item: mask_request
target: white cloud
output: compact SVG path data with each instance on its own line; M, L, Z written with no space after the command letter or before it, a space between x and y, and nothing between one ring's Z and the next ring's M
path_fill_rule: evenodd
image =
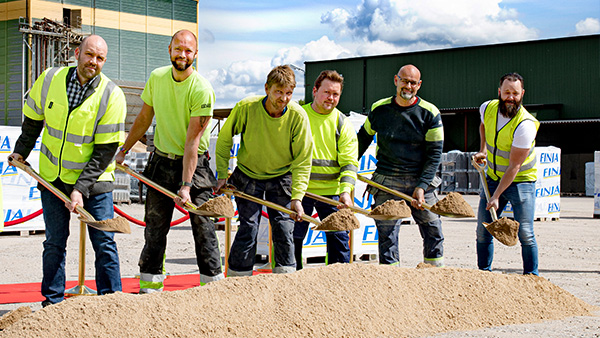
M527 40L536 38L538 34L536 30L528 28L518 20L518 13L513 9L506 9L499 6L500 0L457 0L450 2L443 0L423 0L419 1L403 0L364 0L351 12L339 8L328 12L321 17L321 22L329 25L336 32L340 32L340 36L350 35L356 39L367 41L383 41L396 45L405 45L417 42L438 45L444 45L449 44L454 46Z
M264 84L269 71L276 66L290 63L303 69L304 61L310 61L344 58L357 55L323 35L319 40L309 42L301 47L294 47L280 48L271 59L235 61L225 68L218 68L210 70L204 73L205 77L210 81L214 88L217 99L216 106L220 108L234 106L236 102L247 96L264 94ZM304 99L304 73L296 72L297 85L292 99L297 100Z
M579 35L584 35L591 34L600 33L600 20L596 18L585 18L587 19L577 22L576 26L576 33Z

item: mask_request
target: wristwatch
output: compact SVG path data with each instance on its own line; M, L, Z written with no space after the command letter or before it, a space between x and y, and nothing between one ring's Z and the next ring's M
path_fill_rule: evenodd
M183 186L192 187L192 183L191 182L181 181L179 185L183 187Z

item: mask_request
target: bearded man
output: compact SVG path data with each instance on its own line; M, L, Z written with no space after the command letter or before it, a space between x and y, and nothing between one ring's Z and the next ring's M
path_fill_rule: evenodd
M480 107L481 122L480 127L481 149L474 157L481 164L487 159L487 183L492 197L487 202L483 188L480 194L477 231L477 256L479 269L491 271L494 249L492 236L484 226L482 222L491 223L492 219L488 210L494 207L499 216L507 203L511 203L515 220L520 223L518 235L521 245L521 251L523 262L523 273L538 275L538 249L533 228L535 205L535 184L537 177L535 146L535 139L540 123L521 105L525 91L523 77L516 73L510 73L501 77L498 92L498 99L485 102Z
M144 134L155 117L156 123L154 138L155 149L151 156L145 169L144 175L161 186L179 195L175 200L153 189L148 189L145 210L145 244L140 257L140 293L149 293L163 290L165 276L163 267L168 234L175 204L182 205L189 201L197 205L201 205L212 197L212 189L216 184L216 178L209 166L209 156L208 152L210 136L209 126L214 107L215 95L211 84L192 67L197 54L198 43L195 35L186 29L174 33L168 48L172 65L158 68L151 73L141 96L144 103L124 144L117 155L116 161L122 163L127 153ZM201 285L223 279L218 240L216 236L214 224L210 218L190 213L190 218Z
M439 267L444 266L443 249L444 236L440 217L430 211L423 208L422 203L435 204L438 200L435 190L442 180L435 174L440 164L444 137L441 116L436 106L422 99L417 93L422 84L420 70L413 65L404 65L394 77L397 95L379 100L373 104L367 119L358 134L359 150L359 159L371 143L377 133L377 167L373 176L373 181L395 190L411 195L414 199L410 205L412 216L418 224L423 242L423 250L424 262ZM399 265L399 249L398 244L400 220L375 220L378 233L379 264ZM388 200L401 198L375 188L369 188L375 199L374 208Z

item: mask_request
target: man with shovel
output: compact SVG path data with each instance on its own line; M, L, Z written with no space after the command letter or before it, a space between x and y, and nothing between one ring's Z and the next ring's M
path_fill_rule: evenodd
M272 273L290 273L296 271L293 240L294 220L299 221L304 213L301 202L307 188L311 167L312 139L307 115L301 106L291 100L296 83L293 70L287 65L274 67L267 77L265 88L266 95L248 97L237 103L220 131L216 148L218 180L217 192L225 185L228 177L228 168L234 135L241 134L241 139L237 160L237 166L229 181L240 191L253 196L292 209L296 214L293 220L288 214L271 208L267 209L272 231L275 266ZM236 197L240 223L229 256L228 276L252 276L256 253L258 229L261 217L262 205Z
M478 214L477 237L477 253L479 269L491 271L493 256L493 238L483 224L492 222L489 210L494 207L500 214L507 203L511 203L515 220L520 223L518 236L521 246L524 274L538 274L538 249L533 228L535 205L535 184L537 177L535 146L535 139L540 123L523 107L522 102L525 90L523 77L516 73L510 73L501 77L498 92L498 99L484 102L480 108L481 121L480 128L481 147L478 153L474 155L476 162L481 163L487 159L487 182L491 195L488 203L485 193L481 192Z
M436 172L440 164L444 137L440 111L433 105L416 95L422 84L420 71L414 65L404 65L394 77L397 95L377 101L373 105L367 119L358 134L359 156L363 154L377 133L377 166L372 180L384 186L412 196L411 209L412 215L418 225L423 241L423 250L424 262L436 266L444 266L443 249L443 237L440 217L421 206L425 202L432 205L438 201L435 189L441 182ZM379 259L381 264L397 265L399 258L398 238L400 225L395 221L376 220L378 233ZM378 206L390 199L400 199L395 196L375 188L369 188L375 199L374 207Z
M216 184L216 179L209 165L209 126L215 102L215 95L210 83L195 70L192 65L197 55L197 38L191 31L181 30L174 34L168 48L172 65L155 69L151 74L141 96L144 103L124 144L117 155L117 162L122 163L126 154L145 133L155 117L156 121L154 140L156 148L152 154L145 169L144 176L161 186L173 192L179 192L176 200L150 187L147 192L145 214L145 244L140 257L140 293L162 292L164 279L163 266L168 234L176 201L180 206L189 201L199 206L212 197L212 189ZM213 222L207 217L190 213L190 217L201 284L217 281L224 278L221 268L220 252Z
M337 109L343 86L344 79L336 70L325 70L320 73L315 82L312 93L314 101L303 106L308 116L313 137L313 147L312 164L308 192L340 201L340 207L354 205L350 194L354 188L358 166L358 145L355 131L351 123L342 112ZM349 231L332 231L326 232L327 258L327 264L340 263L350 263ZM307 221L295 223L294 238L296 265L297 270L302 269L302 250L304 238L308 231L309 225ZM303 210L310 214L316 209L321 220L337 211L336 207L305 196L302 202Z
M98 221L112 219L114 215L112 194L115 168L114 155L124 138L124 123L126 115L126 101L122 90L101 72L107 56L107 44L100 36L92 35L85 38L75 52L77 67L48 68L35 82L27 97L23 110L24 118L21 134L10 157L12 161L24 162L34 147L38 137L43 130L39 167L41 177L71 198L71 202L66 204L51 192L40 185L46 239L43 244L43 267L42 294L45 298L42 307L64 300L65 284L65 266L66 246L69 233L70 213L78 206L82 206ZM120 268L117 247L112 233L88 227L89 236L96 255L96 286L99 295L121 291Z

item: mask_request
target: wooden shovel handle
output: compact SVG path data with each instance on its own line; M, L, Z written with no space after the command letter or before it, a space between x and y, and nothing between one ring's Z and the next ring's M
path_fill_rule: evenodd
M483 186L485 195L488 202L491 198L490 194L489 189L485 175L485 165L486 167L485 161L483 165L483 166L476 162L474 156L471 156L471 163L477 170L479 174L482 185ZM493 207L489 209L493 222L498 220L496 209Z
M178 195L163 187L135 171L128 167L120 163L116 163L116 168L134 177L145 184L174 199L178 197ZM189 201L185 203L186 207L194 210L198 207Z
M359 174L357 176L359 180L360 180L372 186L388 193L399 197L411 202L415 199L412 197L399 191L392 189L380 184L368 179L363 176ZM422 203L422 206L426 209L431 210L431 206L430 205L426 203Z
M306 191L305 196L306 196L315 200L328 204L335 206L339 205L340 203L341 202L326 197L315 194ZM369 216L370 214L367 210L354 206L347 206L348 208L354 212Z
M237 190L229 188L222 188L220 192L227 194L232 194L235 196L246 199L255 203L260 204L272 209L291 215L297 213L292 210L272 202L267 201L247 194ZM303 213L302 218L303 220L320 226L321 223L315 219Z
M30 165L14 160L9 157L8 159L9 163L20 169L24 171L32 177L61 200L66 203L71 203L71 199L61 191L55 187L50 183L41 177ZM91 221L95 221L94 217L82 207L78 204L76 207L77 212L85 219L87 219Z

